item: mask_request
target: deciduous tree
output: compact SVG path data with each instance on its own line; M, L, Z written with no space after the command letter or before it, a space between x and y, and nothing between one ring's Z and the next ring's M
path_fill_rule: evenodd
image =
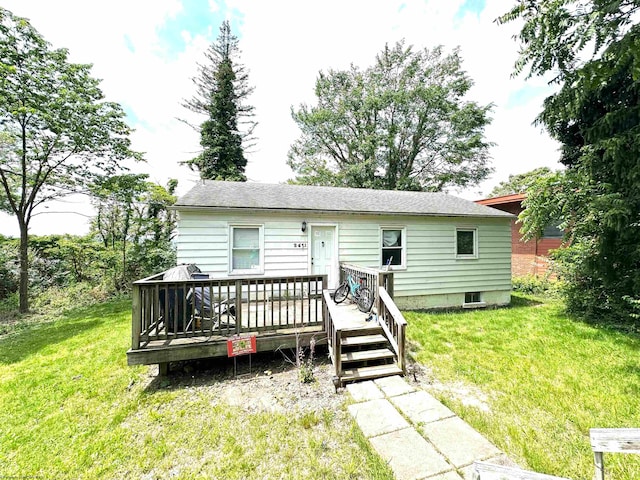
M640 73L640 26L636 24L640 1L541 0L533 2L521 2L500 21L506 21L523 16L525 24L520 35L523 47L518 69L530 65L530 74L542 74L553 69L562 89L546 100L539 120L561 144L561 162L567 166L566 174L553 177L530 190L523 216L525 230L533 235L547 221L553 217L561 219L572 241L572 246L560 255L566 277L569 281L568 304L574 311L596 318L608 316L630 320L634 318L635 299L640 291ZM590 56L584 49L591 45L595 48Z
M449 187L475 185L490 173L488 149L491 144L484 139L484 128L489 122L490 105L482 106L465 98L473 82L462 69L459 50L444 55L442 48L415 50L398 41L393 47L386 46L377 56L374 65L364 70L352 65L349 70L320 72L316 85L317 106L302 105L291 113L301 132L301 136L290 148L288 164L297 175L295 182L300 183L387 189L440 191Z
M118 104L105 101L97 80L90 75L90 65L75 64L68 61L68 52L63 49L53 49L28 21L0 7L0 133L2 137L0 153L0 185L3 191L1 203L9 213L16 216L20 232L20 311L28 311L28 250L29 226L37 207L44 203L78 190L97 174L114 173L125 159L141 157L130 149L129 128L124 121L124 112Z
M535 183L538 178L549 176L553 172L547 167L542 167L520 174L510 175L506 181L501 182L493 189L489 195L489 197L495 197L516 194L525 193L530 186Z

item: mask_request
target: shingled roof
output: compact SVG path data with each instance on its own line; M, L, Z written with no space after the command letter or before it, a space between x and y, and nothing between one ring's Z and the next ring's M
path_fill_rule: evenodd
M280 211L379 214L475 217L513 217L510 214L447 194L441 193L411 192L315 186L211 181L199 181L188 193L178 199L175 205L176 210L196 208L253 210Z

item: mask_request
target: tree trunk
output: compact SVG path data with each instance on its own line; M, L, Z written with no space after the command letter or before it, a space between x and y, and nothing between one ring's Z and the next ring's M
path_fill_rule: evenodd
M23 219L19 219L20 237L20 246L19 250L20 264L19 287L19 313L27 313L29 308L28 289L28 280L29 282L28 271L29 264L28 255L28 226Z

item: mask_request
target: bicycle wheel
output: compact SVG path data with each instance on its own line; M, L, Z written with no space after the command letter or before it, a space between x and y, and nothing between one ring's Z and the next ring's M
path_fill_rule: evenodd
M335 290L333 298L335 303L338 304L342 302L347 298L349 290L349 285L345 282L344 282Z
M373 305L374 301L374 294L370 289L366 287L361 287L358 291L357 305L359 310L366 313L370 311Z

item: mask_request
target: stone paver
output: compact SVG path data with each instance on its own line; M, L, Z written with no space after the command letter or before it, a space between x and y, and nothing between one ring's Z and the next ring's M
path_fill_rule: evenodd
M366 438L368 438L391 432L400 429L409 427L408 423L388 401L383 399L378 399L365 402L349 405L348 410L359 426Z
M386 434L373 437L369 439L373 447L392 469L397 480L412 480L426 478L444 472L453 470L453 466L441 455L413 428L406 428Z
M473 480L473 462L480 460L503 465L518 466L469 425L427 392L414 389L399 375L347 385L347 390L357 403L348 406L348 410L379 455L389 464L398 480ZM399 412L409 419L411 424L407 422ZM421 434L414 428L419 427Z
M436 399L425 391L417 391L415 392L390 398L390 401L407 417L416 425L429 423L446 418L454 417L456 415Z
M454 417L435 422L429 423L422 426L423 433L429 441L433 443L437 450L441 452L447 459L457 467L462 467L470 464L476 460L481 460L500 455L501 452L492 444L469 425L458 417Z
M397 375L393 376L385 377L374 380L375 384L380 388L387 397L391 397L408 393L416 391L401 377Z
M384 398L384 394L380 390L374 383L372 380L364 381L364 382L347 384L346 388L352 397L354 401L359 402L371 400Z

